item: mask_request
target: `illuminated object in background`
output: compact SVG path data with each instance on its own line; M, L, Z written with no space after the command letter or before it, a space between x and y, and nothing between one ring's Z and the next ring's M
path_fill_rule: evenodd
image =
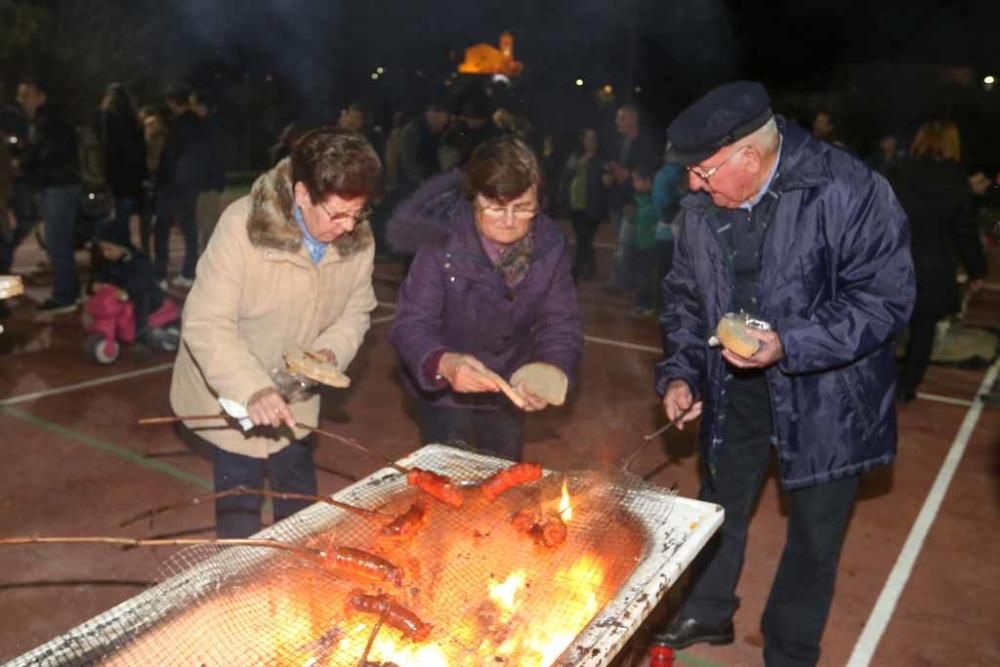
M996 77L993 75L986 75L983 79L983 86L984 90L989 91L993 90L995 86L996 82Z
M505 32L500 36L499 47L484 43L477 44L466 49L464 61L458 66L458 72L464 74L503 75L509 77L518 76L523 71L523 63L516 61L513 54L514 44L513 35L509 32Z
M606 95L611 95L613 92L613 88L611 84L605 84L602 88L602 92Z
M579 87L582 87L584 84L584 80L579 78L575 80L575 85Z

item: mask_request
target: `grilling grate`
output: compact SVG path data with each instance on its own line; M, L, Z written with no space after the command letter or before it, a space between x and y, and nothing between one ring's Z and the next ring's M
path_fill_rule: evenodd
M262 536L324 549L343 544L377 552L406 572L403 588L383 584L382 589L434 627L427 641L414 644L387 626L378 633L369 659L406 665L495 665L607 664L721 522L721 512L715 506L677 498L661 488L593 472L547 475L539 484L511 489L493 504L472 491L459 511L429 500L427 526L409 541L392 541L378 535L382 525L321 503L265 531ZM377 618L347 610L345 600L358 585L293 554L254 547L196 547L179 552L165 562L161 584L16 660L12 665L193 665L357 665ZM398 515L420 496L395 471L381 470L334 496L341 501ZM466 480L481 480L510 462L443 446L427 446L400 462ZM565 480L573 510L566 543L554 550L539 546L509 524L511 515L522 508L558 511ZM379 586L367 586L366 593L380 593Z

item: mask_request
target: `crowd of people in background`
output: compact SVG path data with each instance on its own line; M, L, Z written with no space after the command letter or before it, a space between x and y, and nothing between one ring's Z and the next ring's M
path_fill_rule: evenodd
M17 86L16 105L5 109L0 127L0 273L10 272L18 246L39 226L52 273L52 293L37 307L40 312L58 314L76 311L85 292L74 253L101 233L128 242L130 255L148 256L156 280L135 282L158 294L133 294L133 298L157 301L169 290L185 291L193 284L198 260L220 215L227 174L223 146L226 129L220 124L211 91L171 85L160 98L138 107L125 84L110 83L90 122L74 127L59 103L60 97L42 80L26 77ZM380 258L410 263L413 249L393 246L384 229L393 209L432 177L465 166L476 147L497 136L517 136L532 145L542 170L541 206L553 217L565 221L573 239L572 277L579 285L605 277L604 291L630 297L635 317L651 317L660 309L660 285L670 269L678 215L688 182L682 166L665 161L663 131L647 125L638 106L622 104L606 127L590 124L576 128L574 143L559 146L558 135L533 126L531 117L513 113L490 97L488 89L476 89L458 99L436 98L412 117L399 109L386 124L377 122L362 104L354 102L331 114L331 124L364 135L384 163L384 193L371 220ZM957 310L957 287L950 276L961 263L974 288L985 270L974 218L975 197L996 184L996 176L964 173L956 126L945 120L936 120L917 131L911 147L900 133L885 133L864 160L893 183L915 227L913 244L925 296L939 290L933 306L917 309L900 398L911 401L924 372L935 321ZM845 128L831 109L817 109L809 125L813 137L845 149ZM281 161L310 127L294 120L285 127L268 153L273 165ZM594 243L600 226L607 225L616 248L608 266L599 267ZM176 226L184 241L179 273L169 277L171 232ZM954 148L941 148L927 136L951 133ZM926 253L922 248L939 248L944 242L954 253Z

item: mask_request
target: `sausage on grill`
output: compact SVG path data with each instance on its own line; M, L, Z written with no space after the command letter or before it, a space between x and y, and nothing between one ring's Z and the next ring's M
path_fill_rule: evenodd
M447 504L457 508L461 507L463 503L463 498L459 489L454 486L449 478L434 472L414 467L407 475L408 485L415 486L436 499Z
M543 470L539 464L531 463L517 463L496 473L481 484L481 492L491 501L509 489L519 485L535 481L541 478Z
M389 581L399 587L402 582L402 570L384 558L356 548L341 546L336 546L326 552L324 563L333 570L344 574L352 578L375 582Z
M401 631L404 635L416 641L423 641L429 634L432 626L424 622L413 612L396 602L387 594L368 595L359 590L354 590L349 597L349 604L352 609L360 612L379 615L385 615L385 621L389 626Z

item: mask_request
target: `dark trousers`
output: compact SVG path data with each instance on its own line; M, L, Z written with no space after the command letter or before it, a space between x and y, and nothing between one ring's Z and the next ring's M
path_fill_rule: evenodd
M131 232L129 223L132 215L139 212L138 199L131 197L116 197L114 201L114 218L105 224L113 225L117 233L123 238L131 239Z
M171 226L176 223L181 230L184 238L185 251L181 275L190 279L194 279L199 250L196 211L197 192L180 188L166 188L158 194L157 213L154 229L155 266L158 279L163 279L167 275L169 255L169 241Z
M81 185L48 186L41 191L40 208L45 233L46 249L53 270L54 280L52 299L56 302L63 305L75 303L80 296L80 287L75 260L75 229L81 194Z
M573 265L573 275L576 280L588 280L597 277L598 270L594 247L594 240L600 221L587 216L584 211L571 211L571 220L576 239L576 247Z
M941 319L934 315L927 315L918 313L913 315L909 325L909 336L902 370L900 374L899 381L901 391L916 391L917 387L921 384L932 355L937 322Z
M764 656L767 666L815 665L819 656L819 646L831 602L840 550L860 478L853 476L815 486L788 492L789 514L785 548L771 590L761 625L764 638ZM741 573L750 519L771 461L770 426L769 410L759 411L759 399L740 403L739 398L729 401L726 412L725 438L715 459L716 476L705 480L699 494L700 499L721 505L725 511L725 520L719 532L696 562L692 586L680 612L680 617L695 618L707 623L718 624L731 619L739 605L735 590Z
M254 489L262 489L266 477L272 491L316 495L317 485L312 445L305 441L293 441L290 445L265 459L250 457L226 451L217 447L213 448L214 485L216 493L241 486ZM240 495L217 499L215 503L216 531L219 538L245 538L257 532L262 528L261 515L264 497L255 495ZM290 516L311 504L309 500L289 500L275 499L273 503L275 522Z
M521 459L523 444L524 413L512 408L502 407L494 411L464 409L435 406L420 400L419 411L421 438L423 443L435 443L446 444L458 441L479 450L512 460L517 461Z

